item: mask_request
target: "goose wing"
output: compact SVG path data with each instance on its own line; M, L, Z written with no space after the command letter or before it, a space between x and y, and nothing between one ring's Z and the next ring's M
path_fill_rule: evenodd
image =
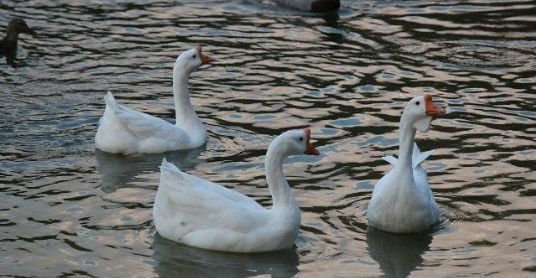
M187 139L188 137L186 133L172 124L164 120L132 109L122 105L118 104L112 94L109 91L105 97L106 106L111 109L116 119L120 122L134 135L139 138L147 138L152 137L167 138L173 136L172 138L183 137Z

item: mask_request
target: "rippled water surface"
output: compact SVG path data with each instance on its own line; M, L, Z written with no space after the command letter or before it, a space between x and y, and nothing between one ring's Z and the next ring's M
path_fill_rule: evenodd
M529 277L536 271L536 76L536 3L526 1L343 1L338 15L319 16L283 8L270 1L31 1L1 1L0 24L2 31L12 17L20 17L37 30L38 37L22 34L15 68L0 61L0 274L28 276L83 275L105 277L208 277L235 277L260 275L314 277L396 276L400 275L470 277L486 275L501 277ZM155 233L151 212L159 178L158 165L164 155L121 157L94 150L94 138L98 120L104 109L103 95L110 89L122 104L172 121L171 70L178 53L199 43L217 60L191 76L191 99L210 132L207 146L197 150L164 154L184 170L243 192L268 207L272 203L262 171L265 151L272 138L287 129L311 126L321 157L294 157L285 166L285 171L302 211L302 224L295 249L283 252L253 255L224 254L186 247L161 238ZM391 167L380 157L397 152L398 121L403 105L411 96L429 93L448 110L448 114L434 121L431 131L416 136L422 150L437 149L424 166L428 169L430 184L442 209L442 223L429 235L393 235L367 229L366 208L375 182Z

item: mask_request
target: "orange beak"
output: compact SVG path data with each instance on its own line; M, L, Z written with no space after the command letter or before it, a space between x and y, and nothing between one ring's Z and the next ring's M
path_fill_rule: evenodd
M215 60L214 59L208 56L203 54L202 51L202 46L197 44L196 49L198 51L200 58L202 62L202 64L206 64L211 62Z
M311 131L309 128L305 128L304 130L306 137L306 149L304 153L308 155L319 155L319 152L315 147L310 141L311 135Z
M425 102L425 111L427 116L437 116L441 115L445 113L445 110L444 110L432 102L432 96L427 94L427 95L424 96Z

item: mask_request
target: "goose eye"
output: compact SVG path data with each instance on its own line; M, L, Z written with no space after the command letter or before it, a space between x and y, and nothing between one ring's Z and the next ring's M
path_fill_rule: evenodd
M194 55L191 57L195 59L196 57L195 53Z
M299 140L302 141L303 141L303 137L299 137Z
M420 106L420 102L418 100L415 104L418 106L419 104Z

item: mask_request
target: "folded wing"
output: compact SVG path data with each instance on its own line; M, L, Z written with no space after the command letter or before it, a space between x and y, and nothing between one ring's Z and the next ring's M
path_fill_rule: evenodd
M184 229L191 231L198 231L201 229L228 229L237 232L243 232L245 233L259 225L264 218L260 216L268 211L252 199L244 195L211 182L180 171L176 166L168 162L164 159L160 168L161 170L160 186L159 191L163 190L166 205L158 209L165 209L163 213L169 216L173 214L175 221L180 220L184 225Z
M115 118L129 130L132 134L141 139L144 139L152 137L166 138L172 135L174 136L171 138L178 138L175 136L182 134L187 141L188 136L181 130L177 128L172 124L166 121L150 115L131 109L116 102L112 94L109 91L105 97L105 101L108 108L110 108Z

